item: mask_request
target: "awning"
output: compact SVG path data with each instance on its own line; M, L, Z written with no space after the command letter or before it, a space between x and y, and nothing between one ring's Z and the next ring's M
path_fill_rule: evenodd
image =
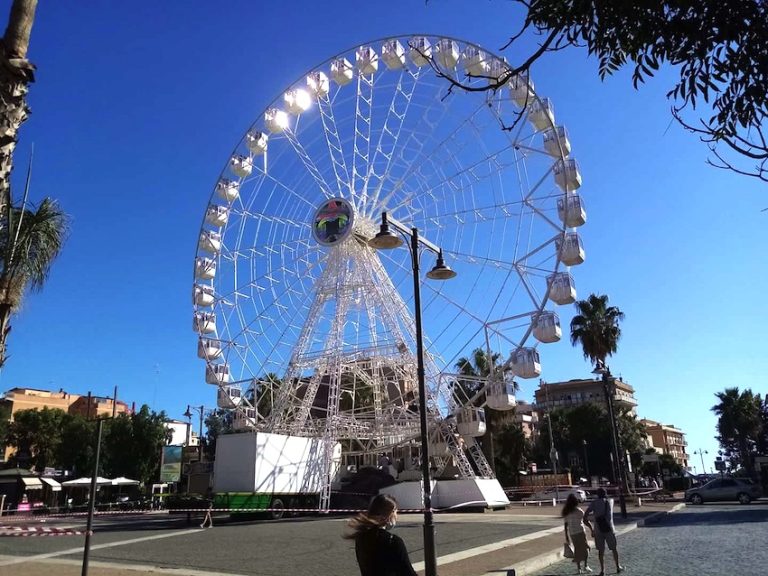
M25 486L29 490L38 489L42 489L42 483L40 479L36 477L22 477L21 479Z
M61 491L62 487L60 483L53 479L49 478L41 477L42 482L49 485L51 488L53 492Z

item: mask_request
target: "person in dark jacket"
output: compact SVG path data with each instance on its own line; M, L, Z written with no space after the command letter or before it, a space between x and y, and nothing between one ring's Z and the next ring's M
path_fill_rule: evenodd
M379 494L372 499L367 512L360 513L348 522L348 526L352 531L343 537L355 541L355 550L361 576L416 576L408 555L404 542L401 538L390 531L395 525L397 520L397 501L389 495Z

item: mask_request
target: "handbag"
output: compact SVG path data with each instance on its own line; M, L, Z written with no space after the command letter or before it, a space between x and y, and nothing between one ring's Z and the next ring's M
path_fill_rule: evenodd
M563 557L566 558L574 558L574 551L570 543L565 541L563 551Z

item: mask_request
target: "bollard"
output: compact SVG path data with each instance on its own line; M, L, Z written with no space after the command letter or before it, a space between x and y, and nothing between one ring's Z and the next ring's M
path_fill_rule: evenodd
M642 498L639 496L638 495L636 506L638 507L642 507Z

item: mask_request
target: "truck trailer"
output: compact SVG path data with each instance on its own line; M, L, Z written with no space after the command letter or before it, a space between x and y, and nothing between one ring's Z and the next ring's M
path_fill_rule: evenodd
M326 441L321 438L300 437L261 432L248 432L222 435L217 439L213 481L214 503L215 508L228 509L234 514L245 514L268 510L272 518L280 518L284 509L319 510L321 491L338 475L341 462L341 444L337 442L332 446L332 456L330 469L326 469L325 454Z

